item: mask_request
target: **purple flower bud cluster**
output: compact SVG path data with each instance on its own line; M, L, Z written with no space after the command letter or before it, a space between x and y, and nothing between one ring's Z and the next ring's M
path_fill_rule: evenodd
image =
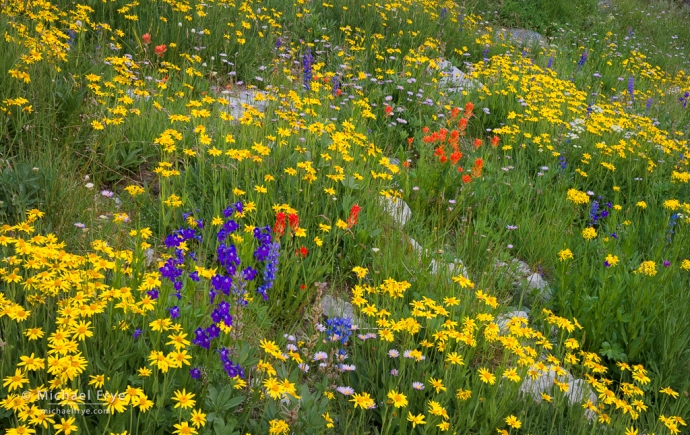
M577 63L577 65L578 69L582 68L586 62L588 58L588 54L585 50L582 54L580 59Z
M233 378L238 375L241 379L245 377L244 371L238 362L235 366L232 361L229 357L229 351L226 347L219 350L220 358L222 363L225 370L229 377Z
M628 83L627 89L633 102L635 101L634 92L634 76L631 75L629 78Z
M559 164L558 162L559 168L560 170L564 172L567 167L567 162L565 157L561 155L560 157L559 155Z
M336 95L337 91L341 89L341 82L339 76L338 77L337 75L332 78L332 89L331 91L334 96Z
M272 242L270 246L269 252L266 258L266 266L263 273L263 282L256 291L266 300L268 300L267 292L273 287L278 264L280 244L277 242Z
M307 90L311 90L312 72L313 63L314 59L313 55L311 53L311 49L308 48L302 60L303 72L303 76L304 88Z
M352 333L352 318L333 317L326 320L326 332L328 337L333 341L340 341L343 345L347 342L349 338Z
M180 310L178 306L174 306L174 307L168 309L170 313L170 317L173 319L175 319L179 317L180 315Z
M688 101L690 100L690 92L685 92L683 96L679 98L679 100L681 103L684 109L687 108Z
M610 213L609 211L612 207L612 203L610 202L605 203L605 208L601 208L599 201L594 200L590 209L590 223L592 226L598 223L602 219L606 218ZM603 199L600 196L599 199Z
M674 229L677 223L677 221L679 217L678 213L674 213L670 218L668 225L667 234L667 242L671 244L673 240L673 236L675 233Z
M243 204L238 202L227 207L222 213L226 220L217 233L218 247L216 251L218 263L223 267L210 279L209 299L212 311L210 315L211 324L207 327L198 327L194 332L192 343L205 349L211 349L213 341L220 336L222 324L229 326L233 325L232 309L234 304L245 305L245 288L249 282L256 280L261 270L251 266L241 268L241 259L237 248L229 237L240 229L239 224L231 218L237 213L243 213ZM271 226L254 228L253 236L259 243L253 254L253 259L260 265L265 264L261 275L263 279L257 290L264 298L268 299L268 292L273 286L277 270L280 244L273 241ZM182 279L186 257L197 261L193 252L180 249L181 243L191 239L202 241L200 236L193 228L184 228L175 231L164 240L168 248L175 249L175 253L160 269L161 274L175 285L178 298L181 298ZM244 372L239 364L234 364L229 357L230 351L225 348L218 350L225 372L231 377L239 376L244 377ZM180 308L175 306L168 309L171 317L174 319L180 316ZM190 369L190 376L195 379L201 378L201 368ZM187 274L192 281L200 281L198 270ZM154 289L146 293L154 300L160 296L158 290ZM217 300L220 294L236 299L230 300Z

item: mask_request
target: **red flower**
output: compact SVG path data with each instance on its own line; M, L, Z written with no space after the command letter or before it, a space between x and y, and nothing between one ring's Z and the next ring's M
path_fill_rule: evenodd
M409 168L411 165L412 164L408 161L404 161L403 163L402 161L402 166L405 168Z
M466 129L468 122L467 118L461 118L459 122L458 121L458 126L461 131L463 131Z
M159 45L155 47L154 52L155 54L159 56L163 56L167 49L166 45L162 44L164 45Z
M274 233L278 235L278 237L282 236L284 234L286 227L286 217L285 213L281 212L279 212L276 216L276 223L274 227Z
M453 165L457 164L457 163L462 157L462 153L458 151L455 152L450 155L450 160Z
M491 145L494 147L498 146L500 139L498 136L494 136L491 140Z
M296 231L299 227L299 219L297 215L295 214L291 214L288 216L289 224L290 226L293 231Z
M335 92L335 95L339 97L340 96L342 95L342 91L341 89L337 89Z
M359 212L361 211L361 207L356 204L351 207L350 213L347 220L348 228L352 228L353 226L357 224L358 216Z
M457 170L460 174L461 173L463 172L463 168L459 166L458 165Z
M306 285L302 284L301 286L300 284L300 289L302 290L306 290Z
M456 107L454 107L451 111L451 119L452 119L456 118L459 114L460 113L460 109Z
M385 110L386 117L387 116L392 116L393 114L393 110L392 106L389 106L387 105L384 110Z
M484 163L482 159L481 158L477 158L474 163L473 174L475 178L481 176Z
M411 137L407 139L408 143L409 144L411 145L414 141L414 139L415 138Z
M469 118L473 116L474 105L470 102L468 102L465 107L465 112L464 116L465 118Z
M144 33L146 34L142 35L142 39L145 44L149 44L150 43L152 39L150 34L148 33Z
M446 163L447 159L447 156L443 155L442 154L439 159L441 163Z
M462 176L462 181L465 183L469 183L471 181L471 177L468 175L466 174Z
M423 130L422 128L423 133L427 134L429 131L429 127L425 126L424 128L423 126Z
M303 246L297 250L296 251L296 255L301 257L305 259L308 254L308 249L305 247Z
M483 143L482 139L476 138L478 139L475 139L473 144L475 148L479 148L482 144Z

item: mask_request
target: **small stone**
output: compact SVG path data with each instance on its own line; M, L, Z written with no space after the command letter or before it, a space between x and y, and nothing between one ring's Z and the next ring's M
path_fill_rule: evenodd
M499 327L499 328L502 333L506 331L511 319L516 318L523 318L528 319L528 313L524 311L513 311L508 313L499 315L496 319L496 323Z
M244 115L245 111L244 105L251 106L255 109L261 112L265 112L267 105L267 98L258 99L255 97L259 94L265 97L266 93L261 91L249 89L247 90L243 90L231 96L224 97L228 102L228 112L237 121ZM230 91L223 91L224 94Z
M393 199L388 197L381 197L381 203L385 211L402 227L408 222L411 217L412 213L410 207L402 199L398 198Z
M538 297L543 301L546 302L550 300L552 296L551 292L546 281L542 278L540 274L535 273L527 277L527 283L529 288L533 290L537 290Z
M548 41L544 36L536 32L524 29L515 28L517 29L501 29L496 32L496 39L507 39L520 45L528 46L537 45L544 47L548 46Z
M565 395L568 399L570 406L582 403L586 396L595 405L597 401L597 396L592 391L583 379L576 379L568 383L569 388Z
M354 312L352 304L343 300L326 294L321 301L320 306L323 315L327 317L341 317L354 319Z
M418 254L418 259L419 257L420 261L425 251L423 247L411 237L408 237L408 241L413 248Z
M154 250L151 248L147 248L144 253L145 257L145 262L147 267L148 267L153 263L154 259Z
M553 369L549 369L549 371L541 374L538 378L534 379L530 377L525 377L520 389L520 393L532 396L539 404L542 399L541 394L544 393L549 394L554 386L554 380L558 380L560 382L569 383L574 380L573 376L567 371L565 376L557 376L555 371Z

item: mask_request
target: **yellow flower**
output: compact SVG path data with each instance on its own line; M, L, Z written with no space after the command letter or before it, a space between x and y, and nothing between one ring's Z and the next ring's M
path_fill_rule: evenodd
M491 374L488 370L484 368L480 368L478 371L480 380L485 383L487 383L493 385L495 384L496 378L493 374Z
M203 413L199 410L194 410L192 413L191 418L192 424L197 428L204 426L205 426L206 422L206 414Z
M464 365L463 357L456 352L451 352L453 353L448 354L446 358L446 362L448 362L454 365Z
M458 276L451 277L453 281L458 284L463 288L474 288L474 283L472 283L469 279L462 275L458 275Z
M399 408L407 406L408 402L406 397L404 394L396 392L395 390L392 390L388 392L387 396L388 398L392 403L395 408Z
M92 385L96 387L97 388L102 388L104 384L105 379L105 375L101 374L102 375L94 375L90 376L91 380L89 381L88 385Z
M359 407L362 409L370 409L375 406L375 402L366 391L361 394L356 393L352 396L353 398L349 401L354 403L355 408Z
M567 193L567 200L579 205L580 204L585 204L589 202L589 196L584 192L579 191L575 189L569 189Z
M432 378L429 379L429 381L432 386L436 391L437 395L440 391L446 391L446 389L441 379L436 379L432 377Z
M60 423L54 424L55 435L59 435L61 432L65 435L69 435L73 432L77 432L78 428L77 426L73 424L75 421L75 417L72 417L66 420L60 417Z
M636 205L636 206L641 208L643 209L647 208L647 205L645 201L639 201Z
M128 192L131 196L137 196L144 193L145 191L142 187L135 185L130 185L124 188L124 190Z
M185 421L174 425L175 431L173 431L173 434L180 435L193 435L197 434L197 432L193 427L189 426L189 423Z
M13 390L22 388L23 384L28 384L29 382L28 378L24 374L21 369L16 368L14 376L9 376L4 379L3 387L8 387L8 391L13 391Z
M582 237L587 240L590 240L596 238L597 236L596 230L592 227L587 227L589 228L585 228L582 232Z
M519 382L521 378L520 377L517 373L517 369L515 368L510 368L508 369L507 369L503 372L502 377L514 382Z
M367 274L369 269L358 266L357 266L352 269L352 270L357 276L359 279L363 279Z
M653 276L657 274L656 266L654 261L644 261L635 272L636 273L641 273L648 276Z
M412 424L414 429L417 425L423 425L427 423L424 420L425 416L423 414L415 415L417 416L414 415L410 412L408 412L407 421L410 421Z
M614 255L608 254L606 258L605 257L605 262L608 263L609 266L612 267L619 263L619 259L618 257Z
M122 394L118 393L113 394L109 392L106 392L103 398L99 399L104 402L104 406L106 406L109 413L112 414L115 412L119 412L121 413L125 411L125 407L129 402L130 398L123 393Z
M286 422L282 420L274 419L269 422L270 425L269 432L270 435L284 435L290 433L290 426Z
M660 392L671 396L674 398L678 398L679 397L679 393L673 390L669 387L668 387L660 389Z
M573 255L570 249L566 249L559 251L558 256L560 261L564 261L568 259L572 259L573 257Z
M517 417L511 415L505 418L505 420L506 424L511 427L515 429L519 429L522 425L521 421L517 419Z
M314 243L319 247L323 245L323 241L318 236L314 238Z
M638 435L638 430L633 427L629 427L631 428L626 428L625 433L625 435Z
M174 392L175 396L171 399L177 402L174 408L180 407L184 409L191 408L195 405L195 401L193 400L194 394L186 392L186 389L181 390L183 391L178 390Z
M30 328L24 331L24 335L28 336L29 341L36 340L43 337L44 333L40 327L33 327L35 328Z
M473 391L469 390L458 389L456 393L456 398L458 398L460 400L466 400L470 398Z
M326 427L329 428L333 428L334 426L334 421L330 416L328 412L327 412L323 414L322 415L322 419L323 417L326 422Z

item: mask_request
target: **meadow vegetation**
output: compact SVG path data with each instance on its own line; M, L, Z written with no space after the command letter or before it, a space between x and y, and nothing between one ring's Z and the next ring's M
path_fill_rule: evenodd
M7 0L0 4L0 339L0 428L7 434L414 434L418 433L507 434L687 434L690 409L690 173L688 163L690 124L690 12L678 3L613 0L609 2L369 0L179 0L125 1ZM500 27L539 30L546 40L520 44ZM325 299L353 306L352 314L323 312Z

